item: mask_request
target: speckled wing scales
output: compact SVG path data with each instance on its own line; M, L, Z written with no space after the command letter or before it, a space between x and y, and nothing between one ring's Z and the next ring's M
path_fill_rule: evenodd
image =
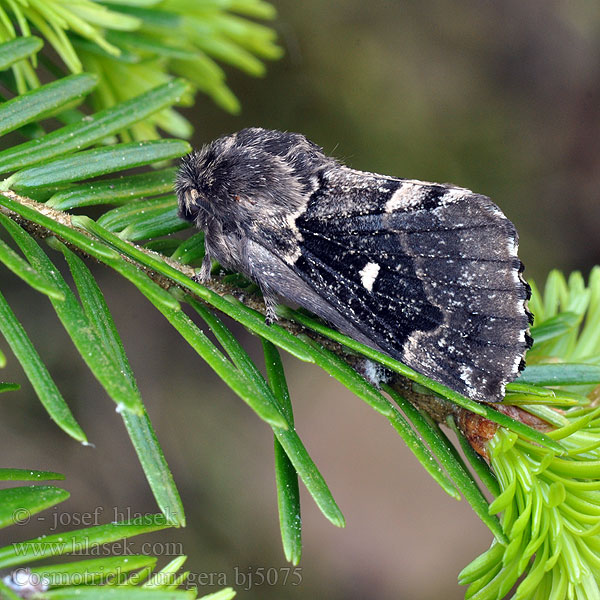
M328 320L343 331L345 321L350 321L373 346L404 362L424 374L478 401L501 401L506 383L516 377L529 342L527 331L530 319L525 305L530 290L520 275L521 264L517 257L517 236L514 226L489 199L465 189L385 177L343 168L324 173L304 212L295 221L301 239L299 256L293 266L295 272L341 315L339 320L329 315Z
M529 289L520 274L515 228L490 199L465 189L356 171L345 167L300 134L250 128L216 140L184 159L176 184L181 216L205 232L206 255L201 276L207 276L211 259L256 281L263 291L269 319L275 318L274 305L278 296L309 309L345 333L408 364L416 370L473 399L485 402L502 400L506 383L516 378L529 342L526 303Z

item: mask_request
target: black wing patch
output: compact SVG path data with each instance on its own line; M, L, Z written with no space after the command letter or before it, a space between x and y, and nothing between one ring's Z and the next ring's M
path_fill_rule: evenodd
M322 177L305 210L295 221L301 239L299 256L293 266L298 275L371 341L371 345L467 396L480 401L499 401L503 397L505 384L516 376L528 345L528 314L525 307L529 289L520 276L521 263L516 256L517 235L513 225L489 199L460 188L382 177L344 169L340 179Z

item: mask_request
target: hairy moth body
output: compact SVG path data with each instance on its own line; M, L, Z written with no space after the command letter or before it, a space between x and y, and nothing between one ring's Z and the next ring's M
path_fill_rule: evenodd
M522 266L517 256L518 236L514 226L489 198L458 187L360 172L342 165L300 134L251 128L218 139L184 158L176 183L180 215L205 232L206 254L199 278L209 278L211 259L252 279L262 288L269 319L275 319L274 306L279 296L314 312L344 333L403 362L418 371L477 401L489 402L502 400L506 384L517 376L530 341L528 330L530 317L526 305L530 289L521 276Z

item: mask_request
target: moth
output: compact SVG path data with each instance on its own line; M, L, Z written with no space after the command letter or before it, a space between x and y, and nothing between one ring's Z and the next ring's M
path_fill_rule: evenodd
M205 235L206 254L197 279L208 281L213 259L227 269L242 273L259 285L264 297L268 323L276 320L275 307L280 297L308 309L345 334L404 363L419 372L472 399L483 402L502 401L507 383L513 380L524 366L524 355L531 343L528 333L531 318L526 305L531 291L522 276L522 264L517 256L518 236L513 224L489 198L457 186L393 177L355 170L324 154L322 149L301 134L250 128L219 138L183 159L176 181L180 217L194 223Z

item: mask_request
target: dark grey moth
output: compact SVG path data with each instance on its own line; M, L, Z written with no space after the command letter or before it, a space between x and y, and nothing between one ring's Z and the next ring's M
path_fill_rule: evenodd
M506 384L515 378L524 365L523 357L531 342L528 333L530 318L526 305L530 289L521 276L522 265L517 256L518 236L514 226L489 198L456 186L385 176L351 169L322 153L322 149L299 134L251 128L216 140L184 158L176 182L180 215L205 232L206 254L198 278L207 281L213 258L226 268L243 273L259 285L263 293L269 322L276 318L274 308L279 297L300 304L350 336L401 361L425 375L476 401L490 402L503 400Z

